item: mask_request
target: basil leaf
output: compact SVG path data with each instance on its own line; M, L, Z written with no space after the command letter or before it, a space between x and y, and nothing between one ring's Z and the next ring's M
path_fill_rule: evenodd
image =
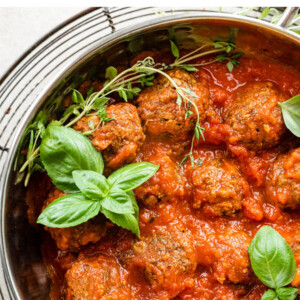
M171 47L171 51L174 57L178 58L179 56L179 50L175 43L171 40L170 41Z
M290 99L283 102L278 103L281 108L285 124L287 127L295 136L300 137L300 94L296 96L291 98Z
M273 300L278 299L277 296L277 295L275 291L271 289L270 289L266 291L263 295L261 299L262 300Z
M102 200L108 193L110 187L105 177L102 175L96 172L92 171L81 170L77 170L72 172L73 178L76 185L83 194L88 198L92 200Z
M115 187L110 190L108 195L101 202L101 206L105 209L118 214L132 214L134 213L134 209L131 198L130 197L127 193L120 189L116 187Z
M80 193L76 194L72 194L66 195L57 199L46 207L37 219L37 223L39 223L49 227L59 228L63 228L75 226L85 222L98 214L100 210L100 204L99 202L86 199L84 195Z
M101 207L100 210L108 219L117 225L128 230L129 230L135 234L139 237L140 237L139 223L139 208L136 202L136 200L133 192L131 191L126 193L129 195L129 196L133 206L134 210L134 214L120 214L114 213Z
M296 288L280 288L275 290L280 300L293 300L297 297L298 293L298 289Z
M103 162L101 154L94 147L89 139L73 129L60 126L51 125L53 126L48 126L43 137L40 149L41 160L48 174L57 188L68 193L78 192L79 190L74 181L72 174L73 170L91 170L100 173L103 171Z
M190 72L194 72L199 71L197 68L191 65L185 64L179 66L180 68Z
M257 233L249 246L248 250L252 268L257 277L267 286L276 289L289 284L293 279L296 273L296 262L292 250L282 237L276 230L269 226L263 226Z
M136 163L130 164L122 168L117 170L108 177L108 181L111 186L116 186L126 192L134 189L142 184L155 174L159 167L159 165L155 165L151 163L147 162L140 162Z

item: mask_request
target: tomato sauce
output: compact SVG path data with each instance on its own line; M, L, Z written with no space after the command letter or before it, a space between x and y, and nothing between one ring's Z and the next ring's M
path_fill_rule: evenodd
M241 209L233 215L227 216L208 217L202 210L193 207L193 169L189 161L180 168L180 162L190 147L191 135L188 145L177 141L171 142L163 137L153 137L146 134L146 139L136 156L136 161L147 160L171 166L165 169L172 175L159 178L152 188L159 191L160 184L165 186L165 194L170 196L173 192L179 194L178 198L167 197L165 201L159 201L153 205L146 205L140 202L140 226L142 242L126 230L114 227L98 243L82 247L80 252L59 251L48 233L43 233L42 253L52 282L51 299L65 299L65 272L71 267L75 260L98 255L113 256L124 270L124 284L130 287L130 296L123 296L119 299L259 299L267 288L261 283L249 268L249 260L247 254L247 246L261 226L270 225L278 231L292 247L300 242L300 217L299 210L281 209L270 203L264 193L266 175L269 167L279 155L299 146L299 141L286 131L282 143L268 150L252 151L241 145L226 144L226 135L230 129L223 119L223 113L234 100L233 95L235 91L251 82L272 82L287 98L300 94L300 75L292 68L259 56L255 57L244 55L240 60L240 65L230 73L222 62L201 67L194 74L197 80L205 79L208 84L213 105L204 123L205 139L194 146L193 154L196 160L207 161L223 156L229 156L229 162L234 164L246 181L248 186L241 202ZM155 240L161 251L158 264L153 262L151 266L161 264L162 280L155 272L155 278L146 261L154 261L158 259L147 237L159 232L161 237L170 234L177 241L174 246L156 236ZM298 271L293 283L295 287L300 287L300 253L296 251L295 255ZM186 270L182 273L172 269L172 265L177 267L184 266ZM167 153L171 161L160 158ZM172 271L165 270L164 260L167 266ZM180 175L180 180L175 179L176 174ZM194 252L189 252L189 243ZM186 253L180 252L183 247ZM132 246L136 254L132 254ZM182 148L182 152L175 150ZM197 63L204 62L198 59Z

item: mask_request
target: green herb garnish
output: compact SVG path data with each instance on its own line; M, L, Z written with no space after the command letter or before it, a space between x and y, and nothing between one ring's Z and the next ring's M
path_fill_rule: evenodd
M252 268L254 272L261 282L270 288L262 297L262 300L274 300L278 299L283 300L292 300L296 298L298 291L296 288L286 288L285 286L291 283L295 276L296 272L296 262L292 251L290 247L278 232L270 226L263 226L257 233L249 246L248 250Z
M131 191L142 184L155 174L159 167L149 162L143 162L130 164L114 172L107 178L102 175L104 166L101 154L94 147L89 139L73 129L50 124L46 130L40 148L41 160L49 176L56 187L65 192L70 194L59 198L47 206L38 218L37 222L46 226L57 228L64 228L78 225L96 216L99 212L103 213L106 217L114 223L133 232L138 236L140 235L138 220L138 215L139 209L134 195Z
M290 131L296 136L300 138L300 94L299 94L283 102L278 103L282 111L283 117L285 124Z

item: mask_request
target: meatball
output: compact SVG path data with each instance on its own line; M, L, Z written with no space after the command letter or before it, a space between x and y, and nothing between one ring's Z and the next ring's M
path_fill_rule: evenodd
M216 236L215 243L216 259L212 266L214 271L214 275L219 282L222 283L226 280L228 280L234 283L248 283L252 274L250 265L250 261L248 253L248 247L251 241L251 239L245 232L241 231L234 231L231 229L227 228L224 233Z
M174 138L180 139L185 139L188 132L193 130L196 122L196 114L193 105L188 105L192 115L185 119L186 109L183 101L180 111L177 102L177 94L174 87L165 76L159 75L154 82L154 86L149 87L142 91L137 101L139 105L138 111L144 125L145 130L154 135L170 135ZM194 76L183 70L176 68L166 73L176 82L178 86L192 90L198 97L194 98L190 96L187 97L196 104L199 112L199 122L202 123L206 117L206 111L210 103L209 89L204 81L197 81Z
M266 195L268 200L275 205L281 208L285 208L296 209L300 208L300 148L298 148L293 150L286 154L280 155L269 168L266 178Z
M169 150L159 146L151 144L151 151L148 155L144 155L143 160L147 161L160 166L159 170L155 173L156 174L143 184L134 190L137 199L142 202L147 206L152 206L158 202L163 201L171 201L175 199L181 199L185 194L185 183L181 174L182 171L180 167L170 156L173 153Z
M239 144L244 146L250 150L257 150L271 148L277 144L285 129L285 127L280 107L278 106L278 102L283 102L285 98L281 92L277 90L273 83L269 82L255 82L247 85L237 90L232 103L225 112L224 117L224 122L232 127L229 133L228 142L234 145Z
M197 209L201 208L206 215L211 217L222 216L231 216L233 215L242 208L242 200L249 192L249 186L247 182L240 173L236 165L228 159L220 158L216 158L211 160L205 161L203 165L194 167L192 175L193 189L193 207Z
M90 122L93 122L95 128L97 128L91 135L92 143L102 154L107 167L114 169L120 168L123 164L131 162L135 159L137 150L140 148L145 139L140 119L138 115L136 107L134 105L127 103L117 103L119 104L110 105L106 110L107 118L112 118L112 120L99 127L97 129L99 122L99 116L95 115L91 116L85 116L78 121L73 129L83 132L91 130L89 126Z
M99 256L95 256L84 258L73 263L71 268L67 271L65 276L66 290L66 300L92 300L96 299L119 300L131 299L128 289L126 289L126 279L122 277L122 272L121 268L115 259L115 258L101 255Z
M101 239L105 235L107 230L106 219L103 215L100 214L86 222L79 225L73 227L63 228L53 228L45 226L45 229L50 232L51 236L56 242L58 248L62 250L78 251L80 247L88 244L89 243L95 243ZM47 207L50 203L66 194L55 188L53 188L50 192L44 204L43 209Z
M184 280L192 276L196 268L196 258L195 251L193 247L193 240L189 233L187 232L172 228L166 229L158 229L154 232L141 237L141 239L133 244L133 250L126 259L126 264L133 274L139 269L152 289L153 290L164 290L168 291L170 298L176 296L184 287Z

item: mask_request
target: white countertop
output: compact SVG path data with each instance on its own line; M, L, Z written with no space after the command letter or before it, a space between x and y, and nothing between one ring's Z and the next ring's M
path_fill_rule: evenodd
M7 70L14 64L14 62L36 42L46 34L63 22L77 14L85 9L84 7L52 8L5 8L1 7L0 10L0 78L4 75Z

